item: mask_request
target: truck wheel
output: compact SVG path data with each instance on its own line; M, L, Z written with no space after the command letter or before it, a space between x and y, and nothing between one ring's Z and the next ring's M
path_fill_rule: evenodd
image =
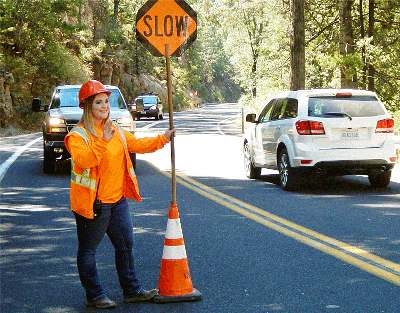
M54 156L53 153L46 151L45 147L44 149L43 160L43 172L46 174L51 174L55 172L55 163L56 161Z

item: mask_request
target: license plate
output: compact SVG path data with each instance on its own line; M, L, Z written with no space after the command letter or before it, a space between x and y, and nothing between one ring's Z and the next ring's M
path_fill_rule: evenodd
M356 131L343 131L341 134L341 138L345 140L352 139L358 139L360 138L358 130L354 130Z

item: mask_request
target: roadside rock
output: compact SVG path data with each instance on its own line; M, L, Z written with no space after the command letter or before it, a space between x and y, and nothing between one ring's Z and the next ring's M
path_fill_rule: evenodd
M14 83L14 79L12 74L4 71L5 70L0 70L0 127L5 127L11 116L13 112L13 103L10 91L10 86Z
M27 132L22 131L19 129L13 126L9 126L5 128L0 128L0 138L4 137L8 137L20 135Z
M134 75L126 73L124 73L122 77L122 88L126 89L130 86L132 90L126 90L126 94L128 95L128 99L125 100L129 103L132 103L135 97L137 97L141 93L150 93L158 94L162 102L166 104L168 95L167 94L167 90L166 81L160 81L149 75L145 74Z

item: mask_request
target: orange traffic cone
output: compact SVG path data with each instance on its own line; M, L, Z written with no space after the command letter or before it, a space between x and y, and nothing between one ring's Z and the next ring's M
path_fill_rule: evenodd
M197 289L193 288L187 258L178 209L176 204L171 204L169 212L162 259L158 289L160 290L154 298L155 303L177 302L184 301L197 301L202 299L202 295Z

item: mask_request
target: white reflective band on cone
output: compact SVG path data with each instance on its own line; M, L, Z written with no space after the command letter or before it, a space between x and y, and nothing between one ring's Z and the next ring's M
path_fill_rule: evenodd
M181 227L180 218L176 218L178 219L168 219L165 238L168 239L179 239L183 238L183 235Z
M164 246L162 259L169 260L174 260L183 259L187 258L185 246L183 245L179 245L181 246Z

